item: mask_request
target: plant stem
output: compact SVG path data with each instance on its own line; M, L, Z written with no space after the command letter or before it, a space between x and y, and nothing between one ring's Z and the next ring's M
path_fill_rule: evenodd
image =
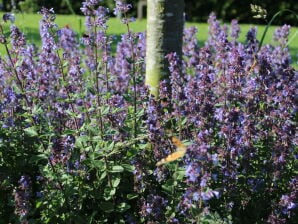
M266 26L266 27L261 38L259 46L258 51L259 52L261 48L265 37L270 26L275 19L278 15L284 12L289 12L295 15L295 16L298 21L298 15L293 11L288 9L284 9L279 11L275 14L274 15Z
M98 63L98 46L96 42L97 36L97 28L98 27L94 26L94 37L95 43L94 48L95 62L96 70L95 68L95 73L96 91L97 91L96 93L97 97L96 95L98 109L97 111L98 113L99 119L100 135L102 139L103 137L103 123L101 109L102 104L101 103L100 95L99 80ZM94 20L96 19L94 18L93 18Z
M133 99L134 117L133 127L134 131L134 138L137 138L137 92L136 73L135 63L134 46L134 40L131 32L130 29L128 22L127 22L126 27L127 25L127 31L129 36L131 52L132 62L132 70L131 72L133 80L133 89L134 95ZM127 16L125 13L125 19L127 20Z

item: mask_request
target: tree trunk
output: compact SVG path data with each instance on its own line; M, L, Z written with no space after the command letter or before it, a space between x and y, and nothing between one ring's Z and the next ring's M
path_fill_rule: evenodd
M182 57L182 44L184 20L184 0L147 0L147 31L146 54L146 83L149 87L150 93L157 98L159 85L160 80L169 78L169 72L167 59L164 57L171 52L176 52L178 56Z

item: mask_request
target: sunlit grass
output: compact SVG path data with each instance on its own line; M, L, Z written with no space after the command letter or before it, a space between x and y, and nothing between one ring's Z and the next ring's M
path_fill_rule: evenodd
M34 43L38 46L40 45L39 26L39 20L41 19L41 15L37 14L16 14L16 24L26 35L28 42ZM67 15L57 15L56 22L59 27L63 27L67 25L79 33L84 33L85 29L85 18L81 16ZM298 53L298 28L296 27L291 29L290 40L289 46L293 61L293 65L298 68L297 60L298 61L297 55ZM107 32L112 35L116 35L118 40L121 34L127 32L127 27L121 23L119 19L115 18L111 18L108 23L109 27ZM198 27L198 32L197 37L200 44L202 46L208 37L208 23L186 23L186 27L193 26ZM258 30L258 39L260 40L264 30L265 26L261 25L247 24L241 24L241 31L239 41L244 42L247 31L253 26L256 26ZM138 20L130 25L130 29L134 32L142 32L146 30L146 20ZM264 44L274 44L272 37L276 26L271 26L269 29L264 41ZM0 50L0 54L4 54L5 52L3 47L1 45ZM4 13L0 13L1 18Z

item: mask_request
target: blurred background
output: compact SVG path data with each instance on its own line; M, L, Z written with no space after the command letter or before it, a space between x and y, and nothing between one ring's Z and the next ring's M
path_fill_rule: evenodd
M229 22L233 19L237 19L241 23L245 23L266 24L268 21L254 19L250 10L250 4L256 4L261 6L267 10L269 21L273 15L280 10L285 9L290 9L298 13L298 0L247 0L249 1L236 0L185 0L185 9L187 22L207 22L208 16L212 11L215 12L218 18L225 22ZM84 0L0 0L0 7L1 11L9 11L18 10L24 13L35 13L43 6L54 9L57 14L81 14L80 9L81 5ZM289 13L284 13L274 21L274 25L288 24L293 26L297 26L298 22L294 15ZM146 0L127 0L127 2L132 4L133 8L131 12L131 16L138 17L138 5L142 2L146 3ZM103 0L102 4L110 9L111 15L113 14L114 0ZM143 16L146 17L146 8L144 5L141 10ZM140 18L140 11L139 16Z

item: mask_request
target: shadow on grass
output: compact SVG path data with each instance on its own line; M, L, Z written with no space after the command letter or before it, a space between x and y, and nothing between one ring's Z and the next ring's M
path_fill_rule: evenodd
M39 31L39 29L30 28L26 28L22 31L24 32L26 36L26 41L27 39L28 43L33 43L37 46L39 47L41 43L41 39Z

